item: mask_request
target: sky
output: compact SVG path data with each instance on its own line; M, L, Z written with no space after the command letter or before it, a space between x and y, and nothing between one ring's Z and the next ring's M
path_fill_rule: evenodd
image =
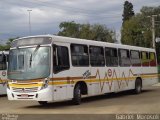
M29 12L26 10L32 10L30 13L31 31L31 35L50 34L54 34L58 33L59 29L59 24L64 21L74 21L78 23L103 24L105 24L108 28L116 30L118 40L120 37L120 32L122 21L123 5L125 0L0 0L0 44L4 44L7 40L9 38L17 37L22 37L30 35L29 32ZM160 4L160 0L127 0L129 1L133 4L133 8L135 13L139 13L142 6L159 6Z

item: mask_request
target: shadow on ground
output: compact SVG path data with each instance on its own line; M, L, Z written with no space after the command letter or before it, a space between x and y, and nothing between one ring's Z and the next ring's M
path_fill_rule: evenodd
M7 95L0 95L0 99L2 97L7 97Z
M83 98L82 101L82 105L90 103L97 101L99 101L99 102L105 99L105 100L108 99L108 100L118 98L116 99L129 96L138 96L132 92L134 91L122 91L124 92L114 93L110 93L102 95L95 96ZM46 105L41 105L37 104L39 105L26 106L23 108L36 108L47 109L60 108L64 108L73 106L73 107L78 105L74 105L71 100L67 100L69 101L54 102L49 103ZM150 89L148 90L143 90L141 94L139 95L143 94L142 95L146 93L156 91L156 89Z

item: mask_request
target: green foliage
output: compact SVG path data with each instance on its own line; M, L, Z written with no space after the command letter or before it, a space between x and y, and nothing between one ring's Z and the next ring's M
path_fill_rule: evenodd
M121 30L121 42L124 44L132 45L137 46L148 47L152 47L152 42L151 19L147 17L151 15L156 15L160 14L160 6L158 7L144 7L141 9L141 13L136 14L135 16L124 22L123 27ZM160 24L155 26L156 30L156 37L160 37ZM157 16L156 21L160 21L160 18L158 17Z
M125 1L124 4L124 8L122 17L123 17L122 21L123 19L123 23L128 20L133 16L134 16L133 6L131 2Z
M10 48L11 42L15 39L20 38L18 37L14 38L9 38L5 45L0 45L0 51L7 50L11 49Z
M76 23L73 21L71 22L64 22L60 23L59 28L62 30L60 31L59 31L58 35L61 36L73 37L76 38L87 39L99 41L110 42L114 42L115 31L114 33L114 31L109 29L104 25L96 24L92 25L88 24L80 24Z
M132 45L136 46L147 47L151 47L152 43L151 38L152 40L151 31L152 30L148 29L148 26L147 22L148 22L145 17L139 14L137 15L124 23L123 26L121 33L122 33L121 35L122 37L121 42L124 44Z
M63 36L77 37L79 36L79 30L80 24L78 24L73 21L71 22L61 22L59 26L60 29L64 29L58 33L58 35Z

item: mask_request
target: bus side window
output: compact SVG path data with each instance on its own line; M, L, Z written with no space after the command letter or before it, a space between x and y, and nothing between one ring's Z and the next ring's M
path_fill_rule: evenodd
M141 62L142 60L142 66L149 66L149 56L148 52L141 52L141 58L142 56Z
M69 59L69 55L68 48L64 46L60 46L54 45L53 48L53 71L54 73L58 73L59 72L70 68Z
M7 69L6 58L5 54L1 53L3 54L0 54L0 70L6 70Z
M71 53L72 65L75 66L81 67L84 66L89 66L89 59L88 50L88 46L87 45L75 44L71 44L70 48L71 46Z
M156 60L155 53L151 52L149 53L150 55L150 66L156 66Z
M90 62L91 66L104 66L105 64L104 55L104 51L103 47L95 46L90 46Z
M131 64L130 57L129 50L123 49L119 49L119 65L122 66L130 66Z
M106 66L118 66L118 62L117 49L115 48L105 48L105 56L106 62Z
M141 66L141 62L140 55L139 51L131 50L130 53L132 66Z

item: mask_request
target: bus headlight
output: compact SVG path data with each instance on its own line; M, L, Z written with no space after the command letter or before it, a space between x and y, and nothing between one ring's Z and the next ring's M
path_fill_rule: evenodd
M41 88L41 90L47 88L49 83L49 80L45 80L44 79L43 84Z

